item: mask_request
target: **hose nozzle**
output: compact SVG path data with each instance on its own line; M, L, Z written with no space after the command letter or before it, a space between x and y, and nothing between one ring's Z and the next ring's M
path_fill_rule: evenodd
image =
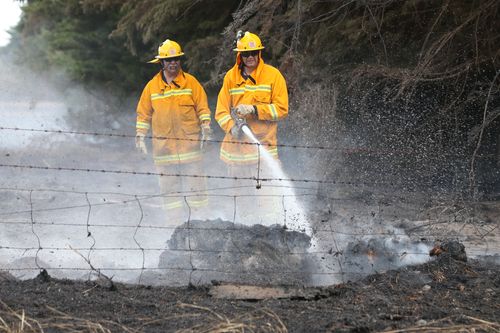
M231 129L231 134L238 140L241 136L243 127L246 126L248 127L247 122L245 118L239 116L236 112L234 108L231 108L230 114L235 124L232 130Z

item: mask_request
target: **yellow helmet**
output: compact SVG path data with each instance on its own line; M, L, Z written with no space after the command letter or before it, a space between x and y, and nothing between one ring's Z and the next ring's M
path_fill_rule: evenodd
M237 46L233 51L241 52L248 51L259 50L264 49L264 47L261 42L260 38L255 34L246 31L242 37L237 39Z
M182 56L184 54L182 51L181 47L177 42L168 39L163 42L163 44L162 42L158 48L158 55L152 60L147 63L156 63L160 62L160 59L164 59Z

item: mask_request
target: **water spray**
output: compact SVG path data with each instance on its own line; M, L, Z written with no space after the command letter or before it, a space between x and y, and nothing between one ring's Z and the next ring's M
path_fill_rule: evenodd
M239 116L235 110L236 109L232 108L230 113L232 118L235 123L236 130L232 131L233 136L238 139L240 139L243 132L247 137L251 139L252 142L257 144L260 152L262 151L260 141L255 137L253 133L249 127L245 118ZM259 189L262 187L260 179L257 179L257 183L256 188Z
M240 139L243 134L247 136L250 140L258 146L259 155L271 171L275 177L281 179L285 186L284 187L283 194L290 198L290 206L287 210L290 216L292 216L294 221L289 221L291 229L306 233L307 235L312 236L312 229L307 219L306 211L301 202L297 200L293 186L287 179L287 177L278 161L264 148L259 140L255 136L248 125L246 119L237 114L233 107L231 110L231 116L235 123L236 130L231 132L235 138ZM314 248L317 246L315 237L313 237L311 246ZM261 182L258 178L256 188L261 190Z

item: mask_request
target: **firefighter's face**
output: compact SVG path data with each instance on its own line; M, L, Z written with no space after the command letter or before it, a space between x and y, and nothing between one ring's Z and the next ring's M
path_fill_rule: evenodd
M259 59L259 51L247 51L239 53L241 54L241 58L245 66L250 67L248 68L253 68L257 66Z
M168 74L173 75L177 75L180 69L180 57L173 57L175 58L171 58L163 59L162 62L163 68Z

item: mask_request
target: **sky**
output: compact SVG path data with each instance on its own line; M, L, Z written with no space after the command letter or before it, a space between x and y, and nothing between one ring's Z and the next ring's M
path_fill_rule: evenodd
M7 33L7 29L8 30L17 24L20 18L21 13L20 4L18 1L10 0L0 0L0 46L4 46L9 43L10 37L11 36Z

